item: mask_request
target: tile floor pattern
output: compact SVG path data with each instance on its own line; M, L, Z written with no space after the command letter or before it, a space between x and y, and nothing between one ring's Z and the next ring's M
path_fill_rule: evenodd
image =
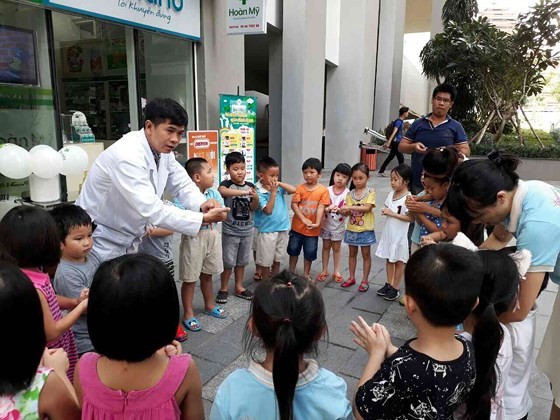
M375 246L372 250L372 265L369 291L363 294L357 291L359 284L344 290L330 278L319 284L326 305L328 329L328 344L325 340L320 344L319 364L341 376L348 383L348 396L350 400L366 361L366 353L353 343L353 335L349 330L350 321L360 315L368 322L379 322L387 327L396 347L415 335L415 329L408 319L402 307L396 302L388 302L375 294L376 289L385 283L385 261L374 256ZM192 354L200 370L203 383L203 396L205 411L208 417L217 388L230 372L247 365L248 359L243 351L242 338L251 302L233 296L233 278L230 283L230 299L224 307L229 314L228 318L219 320L202 314L203 304L199 288L195 296L194 307L203 329L199 332L189 332L189 338L183 345L183 350ZM529 386L534 405L528 419L548 419L552 397L546 376L535 369ZM538 352L546 329L558 288L554 283L540 296L535 347L535 357ZM390 190L389 178L380 178L372 171L368 185L376 189L378 206L384 202ZM253 290L256 284L252 279L255 265L250 265L246 268L244 285ZM380 239L385 218L376 210L376 233ZM321 270L321 244L319 244L319 258L312 266L313 279ZM346 279L348 275L347 265L348 247L343 244L343 275ZM177 259L180 235L176 234L174 240L175 259ZM324 170L322 182L327 185L330 174ZM214 277L214 292L219 288L219 276ZM361 264L359 260L356 278L361 278ZM299 270L303 263L300 257Z

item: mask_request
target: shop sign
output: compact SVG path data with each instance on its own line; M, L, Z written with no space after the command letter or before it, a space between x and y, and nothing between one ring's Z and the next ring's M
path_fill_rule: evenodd
M200 40L200 0L77 0L42 0L42 3L50 7L88 15L95 17L154 31L195 40Z
M235 151L239 152L244 155L246 167L246 181L255 183L255 173L256 169L255 154L256 117L257 113L257 101L255 97L228 95L220 95L220 121L219 168L220 182L228 178L225 165L225 156L229 153Z
M218 158L218 131L187 131L188 154L188 158L200 157L206 159L212 167L212 174L214 178L214 184L217 188L219 179L218 172L219 165Z
M227 34L266 34L267 25L265 5L267 0L227 0Z

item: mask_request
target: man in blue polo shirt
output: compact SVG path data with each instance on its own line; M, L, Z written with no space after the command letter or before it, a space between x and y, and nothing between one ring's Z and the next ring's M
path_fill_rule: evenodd
M416 120L411 126L399 144L399 151L403 153L407 153L412 155L412 166L413 174L412 191L415 195L424 189L421 183L422 163L424 156L429 149L454 145L457 150L466 156L470 156L470 149L466 133L461 123L451 118L448 114L453 105L456 94L455 87L445 83L437 86L434 90L432 96L432 112L425 116Z

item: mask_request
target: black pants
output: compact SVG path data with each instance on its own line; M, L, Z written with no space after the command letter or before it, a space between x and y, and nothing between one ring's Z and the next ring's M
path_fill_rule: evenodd
M379 173L384 173L385 170L387 166L393 159L396 155L399 165L404 163L404 155L400 152L398 150L399 145L396 141L392 141L390 148L390 152L388 156L382 165L379 171Z

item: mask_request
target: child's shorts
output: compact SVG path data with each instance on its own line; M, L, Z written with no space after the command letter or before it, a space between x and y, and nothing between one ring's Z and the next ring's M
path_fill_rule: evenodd
M281 262L284 258L288 241L288 231L280 231L282 232L259 233L257 241L256 254L256 264L265 267L271 267L274 262Z
M223 271L222 252L221 235L220 230L207 228L200 230L197 236L182 235L181 239L179 261L179 277L181 281L190 283L195 282L199 279L201 273L208 274L218 274Z
M222 234L222 241L223 263L224 268L229 269L239 266L243 267L248 266L252 252L251 248L253 241L253 235L243 236L237 236L225 234Z
M373 245L377 242L376 239L375 231L354 232L346 230L344 237L344 242L352 246L369 246Z
M320 235L319 235L322 239L326 240L335 241L342 241L344 237L345 231L346 230L342 229L337 231L331 231L321 228Z
M253 236L252 247L252 251L256 251L257 249L257 243L259 232L258 228L256 226L253 230Z
M291 229L289 233L289 238L287 248L287 253L291 256L299 256L303 247L304 259L309 261L313 261L317 259L318 240L318 236L306 236L299 233Z

